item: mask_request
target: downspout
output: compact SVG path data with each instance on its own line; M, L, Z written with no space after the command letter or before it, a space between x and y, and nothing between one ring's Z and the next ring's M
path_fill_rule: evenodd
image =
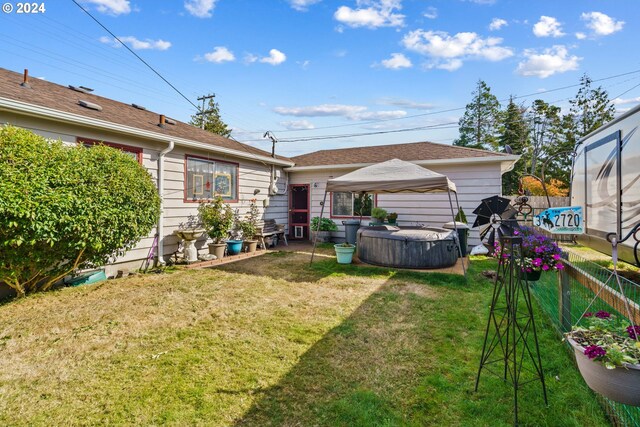
M158 158L158 191L161 203L160 206L160 213L157 225L157 265L163 266L165 265L164 256L164 225L163 227L164 219L164 157L174 149L174 142L170 140L168 147L160 152Z

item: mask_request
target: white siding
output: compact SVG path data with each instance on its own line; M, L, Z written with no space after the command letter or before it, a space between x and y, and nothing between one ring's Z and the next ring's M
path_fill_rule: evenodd
M476 216L471 213L480 203L481 199L495 195L501 195L501 181L500 164L498 162L489 164L452 165L448 166L436 165L427 168L445 175L456 184L458 191L458 198L460 206L464 211L471 227ZM398 221L400 225L412 225L421 224L440 227L445 223L451 221L451 209L447 193L427 194L411 193L377 194L377 206L398 214ZM290 173L292 184L309 184L311 191L311 218L319 216L327 179L341 176L352 171L341 169L312 172L294 172ZM476 245L480 243L478 230L471 228L469 241L469 245ZM328 195L324 217L330 217L330 204ZM343 230L342 222L343 218L333 218L339 228ZM454 213L458 213L454 195L452 194Z
M263 209L263 201L268 195L270 166L258 161L243 160L233 157L215 154L202 150L193 150L177 147L165 156L164 203L164 248L165 259L178 249L178 240L172 233L181 223L185 223L190 215L197 215L197 203L184 201L184 177L185 155L190 154L239 164L239 201L230 205L235 209L239 209L241 215L246 214L251 198L256 198L260 210L264 217L276 219L277 223L286 224L288 218L287 175L280 167L275 167L276 183L278 190L278 195L271 197L269 207ZM158 157L160 152L167 147L167 143L157 143L153 141L106 132L97 132L89 127L71 126L50 121L0 112L0 125L7 123L29 129L47 138L59 139L68 144L76 143L76 137L81 137L143 148L142 163L157 184L158 172ZM107 273L112 274L123 265L131 269L139 268L151 249L156 231L155 226L148 236L142 239L136 247L117 259L115 263L107 267ZM206 250L206 241L203 237L196 245L201 249ZM254 189L260 189L259 193L254 196Z

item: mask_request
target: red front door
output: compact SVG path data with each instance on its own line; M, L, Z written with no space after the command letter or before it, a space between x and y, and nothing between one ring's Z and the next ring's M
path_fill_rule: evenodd
M309 199L310 193L308 184L304 184L302 185L291 185L289 190L289 231L290 239L309 239Z

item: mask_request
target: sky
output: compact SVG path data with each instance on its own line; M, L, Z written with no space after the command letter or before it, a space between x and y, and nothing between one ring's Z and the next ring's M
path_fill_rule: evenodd
M4 0L0 16L0 67L20 72L27 67L32 76L65 85L81 85L93 88L96 94L127 103L135 103L178 120L189 121L200 96L215 93L223 119L233 130L234 139L270 151L272 142L263 136L269 130L277 139L276 153L290 157L322 149L428 141L449 144L458 136L457 123L479 79L484 80L504 106L510 95L525 106L538 98L566 108L585 72L607 91L620 112L640 103L640 58L636 49L640 34L640 1L636 0L168 0L77 0L86 10L180 91L180 95L118 42L71 0L38 1L38 13L18 13L18 2Z

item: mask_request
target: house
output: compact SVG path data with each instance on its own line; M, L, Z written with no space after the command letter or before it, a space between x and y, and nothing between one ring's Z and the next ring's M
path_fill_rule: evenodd
M502 174L512 169L519 156L476 149L425 142L412 143L324 150L293 157L296 166L284 168L290 176L291 211L289 225L292 233L305 234L304 211L311 217L319 216L327 180L366 166L396 158L414 163L444 175L456 184L458 191L458 200L471 225L476 217L471 213L481 202L483 198L502 193ZM413 225L420 224L439 227L451 220L451 208L447 193L432 193L426 194L399 193L376 195L362 208L365 219L374 205L399 214L398 225ZM334 220L342 231L344 219L358 218L362 202L349 193L334 193L329 195L324 215ZM478 230L470 230L469 245L480 244ZM308 199L308 208L303 204Z
M501 175L512 168L518 156L426 142L318 151L293 158L278 156L236 141L216 135L148 110L134 102L128 104L102 97L81 86L64 86L37 79L29 79L27 71L22 74L0 68L0 125L9 124L29 129L48 138L59 139L66 143L91 145L100 142L130 153L147 169L156 182L163 201L162 213L156 228L133 249L108 267L108 275L123 267L137 269L151 251L156 233L160 236L156 254L163 261L177 250L179 242L172 232L197 213L198 201L218 192L242 216L254 197L263 209L264 217L287 225L290 238L309 239L309 219L319 215L326 181L364 166L395 158L410 161L448 176L458 187L459 202L472 222L472 211L484 197L501 193ZM452 218L447 195L427 194L398 194L373 197L370 203L398 213L400 224L422 224L440 226ZM349 193L330 194L328 215L342 227L341 220L356 217L359 202ZM477 230L471 233L470 245L479 243ZM207 249L204 237L197 242L198 249ZM372 206L365 203L365 216Z
M263 217L276 219L277 223L286 223L288 214L287 175L282 168L295 165L291 160L281 156L272 157L270 153L211 133L151 111L135 103L127 104L96 95L86 88L60 85L38 79L29 79L26 69L24 75L0 68L0 125L9 124L28 129L46 137L72 144L80 143L89 145L101 142L130 153L147 169L156 182L163 201L162 214L156 228L134 248L108 268L108 275L123 267L137 269L150 253L156 232L160 235L157 253L164 260L178 249L178 240L172 233L192 215L197 215L198 200L211 195L217 179L223 198L242 214L247 210L251 199L255 198L260 206L269 202ZM201 239L196 245L205 249L205 240Z

